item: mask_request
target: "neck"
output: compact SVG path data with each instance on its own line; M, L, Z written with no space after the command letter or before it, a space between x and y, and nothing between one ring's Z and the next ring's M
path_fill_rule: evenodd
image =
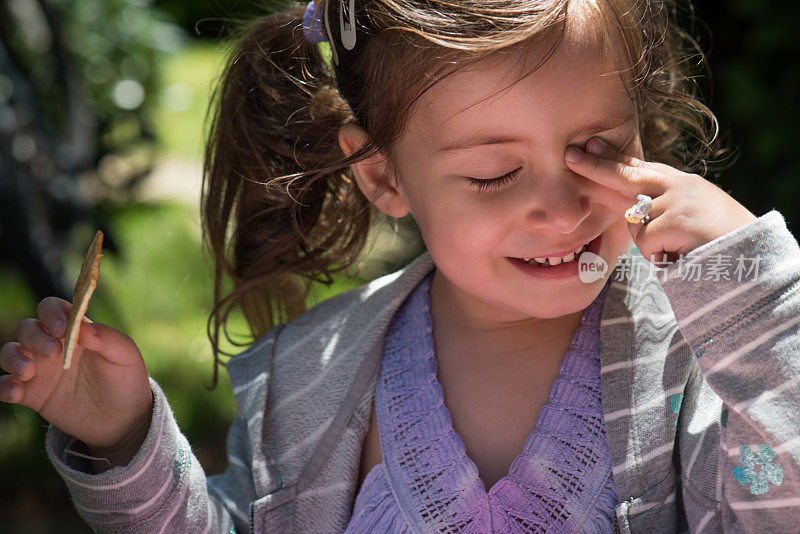
M583 310L556 318L544 318L532 317L507 319L488 316L464 301L452 292L440 272L436 270L430 290L431 312L437 343L446 340L448 347L457 349L459 353L466 355L470 354L482 357L509 357L515 354L536 354L546 352L563 352L567 350L576 330L581 322Z

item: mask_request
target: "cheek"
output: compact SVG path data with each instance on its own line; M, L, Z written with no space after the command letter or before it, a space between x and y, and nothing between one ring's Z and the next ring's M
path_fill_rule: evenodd
M611 238L609 243L611 246L609 251L617 254L621 254L627 251L633 243L633 240L627 225L628 223L623 219L618 219L606 234Z
M508 228L506 217L508 213L505 203L482 198L473 193L444 188L437 189L416 183L406 189L406 199L411 213L419 228L428 249L436 249L449 252L451 256L464 258L468 255L484 256L499 248L503 241L504 229Z
M466 261L468 256L484 256L496 247L501 241L496 214L493 219L489 214L483 214L478 210L472 210L467 207L457 210L452 202L438 209L434 206L427 206L421 210L419 218L415 217L422 233L424 239L429 249L433 248L443 251L448 251L452 257L460 258Z

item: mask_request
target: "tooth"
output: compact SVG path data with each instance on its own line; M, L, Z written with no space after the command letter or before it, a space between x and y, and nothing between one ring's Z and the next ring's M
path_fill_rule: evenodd
M557 265L561 263L562 259L559 257L549 257L547 258L549 261L550 265Z
M530 262L531 258L524 258L522 259L526 262Z
M543 257L538 257L534 258L534 260L539 263L543 264L546 262L547 258Z
M582 246L575 250L574 253L574 254L578 255L584 248L583 244Z
M573 260L575 255L574 253L571 253L569 254L563 258L563 260L564 262L568 262Z

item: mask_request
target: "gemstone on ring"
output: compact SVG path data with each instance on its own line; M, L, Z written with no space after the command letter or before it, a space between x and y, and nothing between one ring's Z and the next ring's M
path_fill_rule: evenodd
M640 223L649 213L652 207L652 199L649 195L639 194L637 197L637 204L629 209L625 212L625 217L628 222L635 224Z

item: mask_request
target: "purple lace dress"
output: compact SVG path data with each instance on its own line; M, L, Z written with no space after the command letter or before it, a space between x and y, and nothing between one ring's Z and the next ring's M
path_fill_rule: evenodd
M614 533L614 508L618 501L614 486L600 400L600 347L599 324L608 283L585 312L550 391L549 401L541 408L534 431L527 438L522 452L513 460L508 474L487 491L472 460L466 454L464 444L453 428L436 372L429 294L431 278L429 274L409 296L393 318L386 338L384 353L375 392L376 407L383 458L364 478L346 533L540 533Z

